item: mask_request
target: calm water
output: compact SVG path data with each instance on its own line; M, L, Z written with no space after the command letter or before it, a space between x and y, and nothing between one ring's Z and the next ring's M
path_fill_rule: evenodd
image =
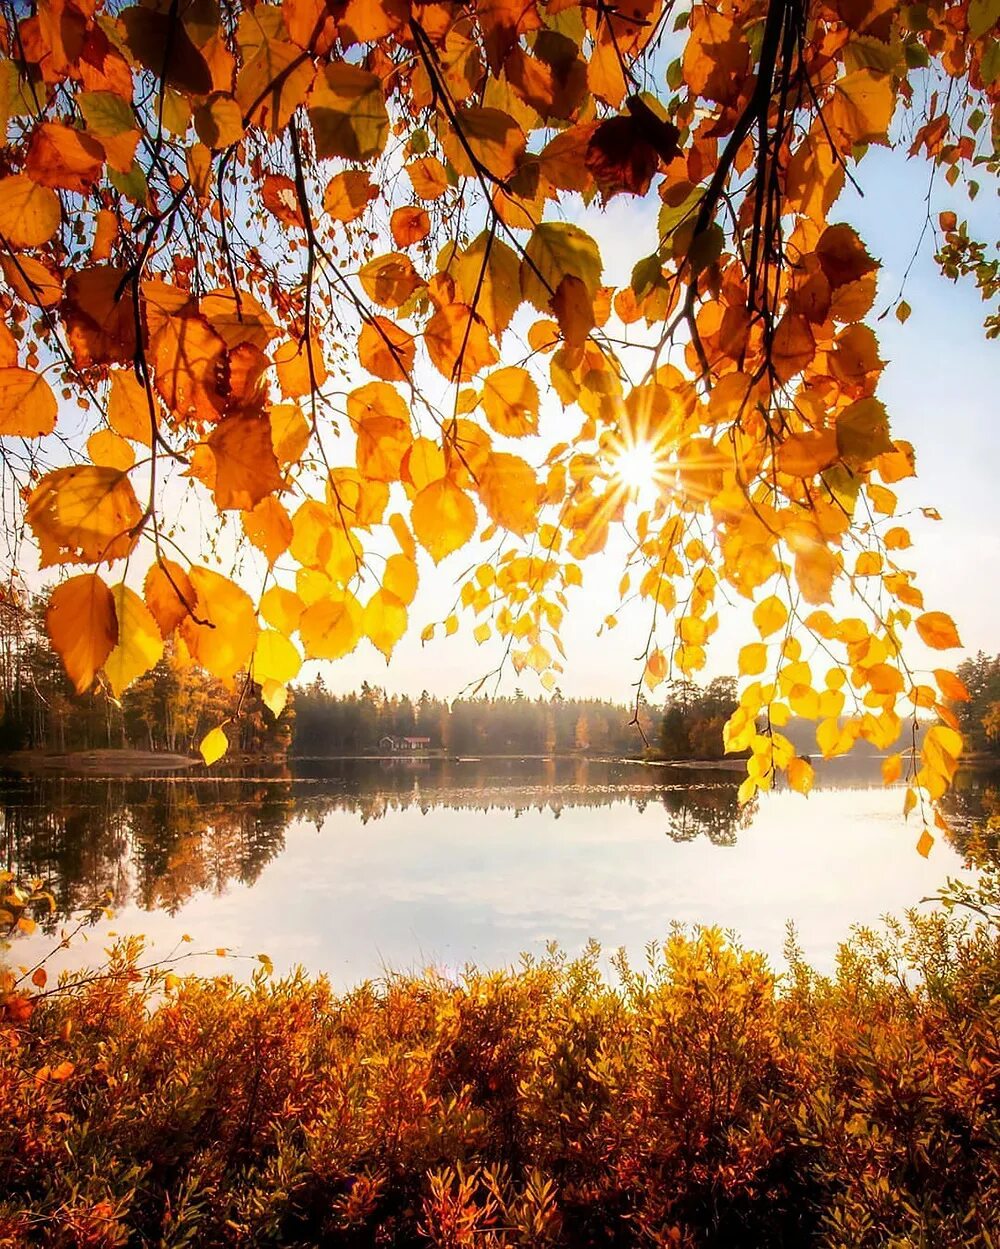
M789 919L813 963L828 969L849 926L913 904L962 868L959 851L941 837L926 861L912 849L920 829L901 819L901 791L880 788L876 764L842 762L822 768L812 796L775 792L742 811L736 801L737 774L611 762L486 760L480 762L410 761L331 762L254 778L4 778L0 787L0 845L7 868L47 880L58 901L58 913L30 937L19 936L9 958L28 963L55 944L68 919L110 887L115 892L115 918L92 925L50 967L98 962L111 933L143 933L161 954L188 933L197 949L221 946L250 955L266 950L280 971L300 963L343 986L392 970L510 964L523 952L541 953L551 940L576 953L590 937L640 956L647 941L665 936L672 921L721 924L779 961ZM954 799L962 816L974 815L992 781L972 774ZM252 964L213 957L187 962L188 969L244 973Z

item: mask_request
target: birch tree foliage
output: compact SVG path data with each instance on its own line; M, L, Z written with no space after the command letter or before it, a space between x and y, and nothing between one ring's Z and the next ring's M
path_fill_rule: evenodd
M750 600L753 628L740 655L741 703L725 729L728 748L752 750L742 797L770 787L779 770L806 792L813 774L780 731L791 715L815 719L818 751L829 758L862 739L889 751L916 715L937 717L918 749L890 757L886 779L907 775L906 806L926 813L921 851L962 749L950 703L964 694L952 671L916 672L906 658L908 637L944 651L961 644L950 616L926 605L905 560L911 537L897 516L896 483L914 473L915 457L879 399L878 260L837 209L870 144L932 163L957 193L995 176L1000 72L997 0L888 4L881 0L674 0L490 0L477 4L404 0L147 0L4 3L0 68L0 267L7 328L0 330L0 434L15 523L58 577L47 631L78 691L102 680L116 694L157 660L166 641L217 678L256 680L276 715L303 659L340 659L366 637L387 656L409 627L421 549L437 562L468 545L475 552L451 613L424 633L467 626L551 689L562 670L559 626L613 531L629 515L630 554L620 590L649 608L644 684L698 673L725 601ZM209 510L236 521L266 572L252 579L173 541L168 491L181 476ZM588 224L617 196L647 207L645 251L625 285L612 287ZM997 259L951 211L934 226L944 275L976 282L986 301L986 334L996 335ZM213 759L225 750L224 725L205 746Z

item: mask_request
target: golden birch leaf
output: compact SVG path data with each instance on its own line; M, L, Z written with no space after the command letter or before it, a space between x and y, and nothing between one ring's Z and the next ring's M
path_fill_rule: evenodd
M261 687L261 696L262 700L275 719L279 718L287 703L288 692L286 686L272 678L264 681Z
M193 566L188 574L195 596L194 613L181 619L179 628L193 659L210 674L224 680L234 676L247 667L256 644L258 629L255 610L249 595L226 577L200 566Z
M297 593L282 586L271 586L263 595L260 602L260 615L271 626L287 636L298 629L300 619L305 606Z
M105 675L116 699L120 699L126 688L137 678L154 667L163 655L163 641L158 624L141 597L121 582L112 591L118 624L118 641L103 665Z
M545 222L536 227L527 243L520 267L520 284L523 297L544 313L550 312L550 302L564 277L571 276L581 280L592 300L601 286L602 262L597 244L587 233L575 225L559 222Z
M389 121L379 76L342 60L325 67L317 78L310 95L308 110L312 124L317 157L339 157L356 162L369 161L381 152L389 133Z
M757 604L753 612L753 619L762 637L766 637L776 632L784 626L788 618L788 612L784 603L778 598L772 595Z
M938 611L932 611L917 617L915 623L919 636L928 647L941 650L961 647L962 643L953 620L948 614Z
M790 787L797 792L807 796L813 786L815 774L812 766L807 759L795 755L789 762L787 768L787 774Z
M411 514L411 520L416 538L436 562L463 546L473 535L476 525L476 508L471 498L451 480L444 479L427 484L414 498Z
M13 436L31 438L47 435L53 431L56 423L57 409L56 399L47 381L37 373L30 370L17 367L0 368L0 436Z
M83 465L57 469L43 477L29 498L26 515L38 543L43 567L56 563L97 563L122 558L132 550L139 535L135 530L143 513L125 472L105 467Z
M155 417L155 399L151 399L132 370L116 369L109 373L110 386L108 398L108 420L112 429L122 437L151 447L152 441L152 422ZM150 402L153 402L153 418L150 412Z
M119 630L113 595L102 579L94 574L80 574L56 586L51 595L45 616L46 630L54 648L61 658L66 672L78 693L83 693L91 686L97 673L104 664L118 640Z
M520 535L529 533L536 523L540 494L535 474L528 463L519 456L495 451L489 455L479 475L478 491L486 511L494 522Z
M324 192L323 203L324 209L330 217L345 224L355 220L363 214L372 200L379 196L379 187L372 183L368 170L348 170L337 174L330 180Z
M286 510L279 500L269 495L261 500L252 510L244 510L241 515L244 532L251 543L264 554L270 565L288 548L293 536L293 526Z
M520 437L537 432L539 409L539 398L537 386L528 372L520 367L512 366L497 370L487 376L483 381L482 405L488 420L493 429L500 434L512 437Z
M15 174L0 179L0 232L14 249L41 247L54 236L61 223L61 207L55 191L24 174Z
M170 636L183 619L194 609L196 597L195 591L184 569L175 562L164 558L149 567L144 582L144 592L146 604L157 624L161 635L164 639Z
M406 608L394 594L384 588L374 594L364 607L363 629L365 634L388 661L395 646L405 632L408 619Z
M199 746L199 750L206 766L211 766L227 753L229 746L229 741L222 727L216 727L204 736Z
M274 629L261 630L258 638L252 661L252 674L255 681L262 685L269 680L275 681L285 685L297 677L301 668L302 659L295 647L286 636Z
M361 605L353 594L345 590L314 602L304 609L299 621L299 632L307 658L333 660L338 659L354 650L362 635L363 627L363 611Z
M94 464L123 471L127 471L135 465L135 455L129 443L111 429L100 429L91 434L87 442L87 453Z

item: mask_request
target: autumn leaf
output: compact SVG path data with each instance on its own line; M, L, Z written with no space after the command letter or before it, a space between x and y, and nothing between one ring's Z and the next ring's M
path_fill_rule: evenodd
M227 753L229 746L228 738L222 727L216 727L208 732L202 739L199 745L199 750L206 766L211 766Z
M353 651L362 636L364 615L361 605L353 594L345 590L306 606L299 620L299 631L306 657L314 659L336 660Z
M247 666L256 644L258 626L252 601L245 591L220 574L200 566L193 566L187 575L195 597L192 614L183 616L179 624L179 630L193 658L208 672L221 679L230 678Z
M323 207L330 217L343 223L352 222L362 215L372 201L379 196L379 188L371 182L369 173L365 170L347 170L335 175L328 183L323 196Z
M117 642L103 663L104 672L115 698L119 700L132 681L154 667L163 654L163 639L156 621L141 597L122 583L113 589L114 609L118 627Z
M487 512L496 523L516 533L523 534L529 532L536 522L539 503L539 492L534 471L523 459L515 455L500 452L489 455L481 471L478 484L479 495Z
M467 494L450 480L444 479L427 484L414 498L411 517L415 536L436 562L463 546L471 537L476 527L476 512L474 504Z
M105 151L99 141L84 132L65 125L45 122L39 125L33 133L26 157L25 169L30 179L42 187L55 188L86 194L100 177L105 158Z
M164 639L170 636L185 617L195 609L196 593L184 569L174 561L163 558L159 562L151 565L145 577L144 592L146 604L158 627L161 635Z
M494 371L484 380L482 396L483 409L492 428L502 435L518 437L537 432L539 401L537 386L525 369L513 366Z
M51 187L23 174L15 174L0 179L0 232L14 249L42 247L53 237L61 224L61 209L58 197Z
M326 66L317 79L310 96L308 110L313 129L317 155L323 158L338 156L353 161L365 161L377 155L385 144L390 129L379 77L354 65L340 62Z
M949 614L938 611L931 611L918 616L915 621L917 631L924 643L929 647L940 650L961 647L961 642L955 625Z
M56 400L48 383L41 375L29 370L16 367L0 368L0 436L13 436L33 438L51 433L55 429L57 410Z
M28 498L26 517L33 530L40 549L42 566L58 563L96 563L125 557L135 545L141 510L127 475L119 470L98 466L81 465L57 469L44 476Z
M119 627L113 595L101 578L93 574L81 574L57 585L51 594L45 617L46 630L54 648L59 655L69 677L79 694L90 688L98 672L108 658L119 639Z

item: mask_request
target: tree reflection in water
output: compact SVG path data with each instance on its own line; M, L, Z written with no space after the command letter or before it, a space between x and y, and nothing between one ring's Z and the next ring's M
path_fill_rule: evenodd
M247 775L205 777L192 774L138 778L7 777L0 787L0 842L6 866L19 877L40 877L58 900L55 914L41 920L53 927L68 914L88 907L110 887L116 909L129 904L175 913L197 893L223 893L231 883L253 885L266 865L283 852L286 830L293 821L309 821L319 830L333 811L354 815L360 827L398 811L414 808L428 816L441 807L478 813L500 811L515 819L528 812L547 812L556 820L567 808L627 806L639 811L662 807L664 835L680 843L703 837L719 846L732 846L754 817L754 806L740 808L737 799L738 772L648 767L625 762L561 758L529 760L311 760L293 774L282 767ZM964 773L952 797L956 848L964 854L971 829L982 824L985 808L1000 809L1000 777Z

